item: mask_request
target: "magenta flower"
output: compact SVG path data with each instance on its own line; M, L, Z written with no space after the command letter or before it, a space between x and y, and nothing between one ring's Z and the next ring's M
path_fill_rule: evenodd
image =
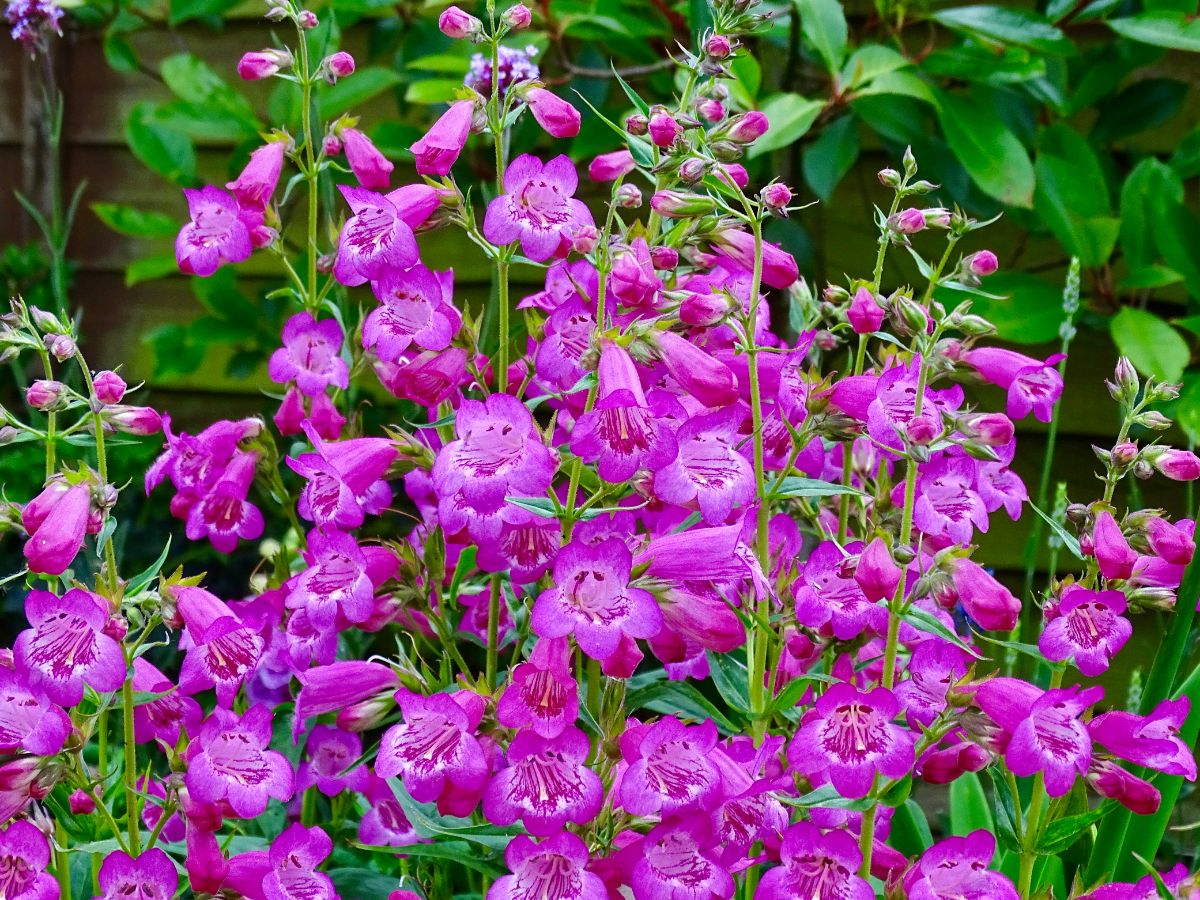
M183 273L205 277L212 275L220 266L229 263L239 263L249 258L253 249L251 230L259 224L262 218L242 209L234 197L214 186L209 185L200 190L184 189L191 219L180 231L175 244L177 264Z
M163 416L163 432L166 438L165 450L148 469L145 478L145 489L147 494L168 477L178 493L171 503L171 511L174 516L186 520L192 507L206 495L220 478L238 451L239 443L256 435L262 428L261 420L219 421L194 436L183 433L176 435L171 430L169 416Z
M425 351L394 364L381 361L375 362L375 370L382 383L393 395L429 408L435 407L453 396L464 381L469 377L467 369L467 353L463 348L451 348L441 352Z
M292 581L285 603L289 609L305 608L314 627L325 629L333 627L339 616L347 623L364 623L373 613L375 589L393 575L398 567L398 561L393 552L385 547L361 547L352 536L341 532L313 530L309 535L305 558L309 566Z
M624 149L598 155L589 163L588 172L590 180L600 182L610 182L633 171L637 167L630 151Z
M1086 774L1092 761L1092 739L1079 716L1103 697L1103 688L1096 686L1084 689L1079 686L1040 692L1019 680L1001 677L992 679L979 687L975 698L986 714L1011 735L1005 750L1005 760L1010 770L1018 776L1030 776L1039 771L1044 772L1047 793L1053 798L1069 792L1077 777Z
M579 111L566 101L549 91L539 87L532 87L525 92L524 99L538 124L551 136L557 138L567 138L576 136L580 129L581 119Z
M593 409L581 415L571 436L571 450L588 462L598 462L599 477L617 484L629 480L642 466L654 472L670 462L677 454L676 440L669 427L649 409L635 365L627 352L613 342L606 342L603 347L597 372L598 384L597 400Z
M694 416L681 426L675 436L678 446L678 454L675 460L656 472L653 483L655 495L666 502L684 506L698 506L705 524L717 525L725 522L735 506L749 505L754 497L753 469L749 461L737 448L743 439L739 429L744 415L738 410L732 408L705 415Z
M46 591L32 590L25 600L25 614L32 628L21 632L14 643L13 654L17 671L25 673L30 689L43 691L50 700L65 707L75 706L81 701L85 684L100 693L119 690L126 676L125 658L118 643L104 632L110 615L103 599L82 589L72 589L60 598Z
M411 344L430 350L445 350L463 323L460 315L450 302L453 295L453 272L434 273L418 262L408 269L389 268L372 282L372 288L381 304L369 313L363 325L363 347L374 350L381 360L397 363Z
M958 559L952 574L955 591L964 610L974 623L986 630L1007 631L1014 629L1021 610L1021 602L980 565L969 559Z
M21 512L22 524L29 536L22 550L30 572L54 575L62 574L73 562L83 544L85 533L90 530L91 494L87 483L71 484L60 478L51 480L37 497L30 501Z
M1121 592L1112 590L1097 592L1078 587L1067 588L1052 618L1049 617L1038 642L1038 647L1049 660L1062 662L1071 659L1084 675L1094 677L1107 670L1112 657L1116 655L1132 635L1132 624L1123 615L1127 605L1125 597Z
M352 529L361 526L367 514L379 514L392 499L392 490L383 479L398 453L392 441L382 438L358 438L335 442L324 442L308 422L303 429L314 447L314 452L301 454L298 458L287 457L287 465L308 481L296 506L300 515L321 527L332 526L342 529Z
M399 776L414 799L420 802L436 801L447 790L476 791L484 785L488 776L488 768L483 749L474 734L483 713L483 701L478 695L463 691L452 694L436 694L424 697L402 689L396 693L405 721L391 727L383 735L376 764L377 775L386 778Z
M182 666L179 683L181 693L190 695L211 687L215 688L220 706L231 708L239 687L254 672L262 655L264 641L256 628L244 623L225 603L204 589L197 587L180 587L176 595L179 613L185 625L189 646Z
M620 783L621 803L631 815L667 814L706 806L720 786L721 777L710 756L719 736L711 719L696 727L685 726L675 716L666 716L653 725L629 730L622 736L621 749L628 765Z
M43 690L28 686L28 678L0 665L0 752L13 753L21 749L39 756L53 756L61 750L71 730L70 718L62 708L49 700Z
M535 359L535 370L539 380L555 391L566 391L578 383L585 373L582 363L582 357L589 348L592 335L595 329L595 315L588 302L579 297L573 297L554 309L546 323L544 339L538 344Z
M214 710L186 751L187 768L184 782L193 799L209 803L226 801L238 817L249 819L257 817L265 811L270 798L285 802L290 799L294 791L294 772L283 754L268 749L272 734L272 713L265 705L254 705L242 716L220 707Z
M268 852L269 870L261 882L263 900L337 900L338 896L330 876L316 870L332 852L332 841L321 827L307 827L295 822L273 841Z
M1101 510L1095 517L1092 539L1094 553L1102 575L1108 580L1127 579L1131 576L1139 556L1130 546L1119 525L1107 510Z
M585 733L571 727L553 738L544 738L532 731L519 731L507 749L508 766L491 779L483 798L483 811L489 822L500 825L510 825L520 819L531 835L548 836L560 832L568 822L580 825L590 823L599 812L604 794L600 778L585 764L592 747Z
M184 728L190 736L196 734L203 714L198 703L190 697L184 696L169 679L142 655L133 660L133 686L135 691L151 694L163 694L154 699L137 705L134 710L135 741L139 744L157 740L172 748L176 746Z
M947 692L952 684L967 673L970 661L968 655L956 646L937 638L932 638L922 642L913 652L906 670L907 678L896 685L895 694L901 705L906 711L909 724L929 726L945 708Z
M875 537L861 553L854 574L854 581L858 584L867 600L873 603L892 598L904 574L893 558L891 551L882 538Z
M480 568L490 572L509 571L513 584L529 584L538 580L550 566L562 544L561 525L557 519L540 516L510 504L504 507L500 514L502 522L499 537L493 542L486 542L479 546L477 561Z
M475 104L473 100L460 100L450 105L449 109L430 127L429 131L410 147L414 155L418 174L442 177L447 175L464 148L471 129Z
M179 878L175 865L163 850L156 847L147 850L135 859L123 851L115 850L105 857L97 876L101 894L96 900L128 900L132 898L144 898L148 900L166 900L173 897L178 887Z
M1191 704L1185 696L1176 700L1162 700L1149 715L1144 717L1125 711L1111 711L1097 716L1088 723L1088 730L1092 738L1118 757L1166 774L1183 776L1191 781L1196 781L1197 769L1192 749L1179 737L1179 731L1188 715Z
M764 872L755 894L755 900L795 900L801 898L852 900L874 900L875 890L857 874L862 862L862 856L856 840L846 830L836 830L823 834L817 826L802 820L784 831L780 852L781 865Z
M877 378L870 376L856 376L839 382L832 401L851 415L861 411L857 408L865 399L868 403L865 416L855 415L866 420L870 437L885 447L898 451L903 445L902 439L916 418L916 400L921 358L915 357L906 365L891 366ZM939 409L957 405L955 401L961 402L961 389L944 392L936 392L927 388L922 398L922 417L938 416ZM866 392L874 387L874 398Z
M342 329L335 319L315 320L311 314L303 312L291 317L285 325L282 334L283 347L275 351L270 358L269 375L276 383L285 384L294 381L302 393L313 397L331 386L345 390L349 385L349 368L340 354L343 337Z
M1159 517L1152 517L1146 522L1145 529L1147 539L1154 554L1167 563L1175 565L1187 565L1191 560L1195 552L1194 525L1188 526L1188 530Z
M862 589L843 565L845 557L833 541L824 541L816 547L802 567L800 578L793 587L797 620L803 625L813 628L828 629L840 640L850 640L868 630L882 634L887 628L887 610L867 599Z
M607 900L609 894L599 876L587 869L588 851L583 841L569 832L562 832L537 844L526 835L518 835L509 843L505 851L505 863L511 873L496 880L489 890L485 900L528 900L533 897L542 900Z
M1088 784L1101 796L1115 800L1138 815L1152 815L1157 811L1161 803L1161 793L1147 781L1132 774L1111 760L1105 759L1094 759L1085 777Z
M374 191L386 190L389 186L390 178L394 166L378 149L365 134L354 128L345 128L340 132L349 166L362 187Z
M1054 406L1062 394L1063 381L1055 367L1062 358L1063 354L1056 354L1041 362L1013 351L997 347L979 347L962 354L962 362L973 368L987 381L1008 391L1007 413L1011 419L1020 419L1032 412L1038 420L1047 423L1051 420Z
M534 604L530 619L532 631L542 637L555 638L573 634L581 650L591 658L603 660L617 651L623 634L631 638L651 638L662 628L662 614L650 593L629 585L633 557L626 545L613 537L590 546L575 541L560 550L553 567L553 586L540 594Z
M234 195L241 207L262 211L268 206L279 180L287 147L287 142L278 140L267 143L253 151L247 164L236 180L226 184L226 188Z
M392 846L399 847L421 842L421 838L404 813L403 809L387 782L373 774L368 776L367 786L364 792L369 805L359 823L358 834L360 842L373 846Z
M654 334L656 349L668 372L684 391L704 406L715 409L734 403L738 398L738 381L732 370L723 362L714 357L683 336L670 331L661 331Z
M381 277L390 268L407 269L418 262L418 249L413 229L423 223L438 205L439 199L434 189L424 185L409 185L383 195L361 188L338 186L351 209L352 215L342 228L333 272L337 280L344 285L353 286Z
M520 240L523 254L536 262L542 262L558 254L562 246L569 245L574 232L582 226L594 226L592 215L584 203L573 197L578 184L578 177L573 164L566 156L559 156L544 164L534 156L523 154L510 163L505 173L503 185L505 192L491 201L486 212L483 228L484 235L492 244L503 245Z
M975 490L977 462L968 458L942 456L921 467L917 496L913 511L913 524L927 536L941 539L943 543L969 545L976 530L986 533L990 524L982 497Z
M907 900L942 900L946 898L987 898L991 900L1020 900L1013 883L1005 876L989 870L996 851L996 841L993 835L984 830L977 830L966 836L946 838L928 849L904 876L903 884Z
M800 729L788 747L788 762L812 780L828 778L843 797L864 798L870 791L878 774L894 779L902 777L913 769L915 735L892 722L899 710L899 704L891 691L881 687L864 694L848 682L830 686L805 716Z
M865 287L860 287L856 292L847 310L847 318L856 334L870 334L879 330L885 316L885 311L879 305L872 291Z
M630 245L615 247L612 252L612 267L609 277L609 288L614 296L625 306L636 307L652 307L663 284L656 274L649 247L645 239L638 236Z
M762 246L763 256L762 282L770 287L780 290L785 290L799 278L798 266L793 256L771 242L764 242ZM723 229L714 236L714 240L722 251L728 255L730 261L738 268L750 271L753 267L755 255L755 243L753 235L741 229Z
M706 817L691 816L667 820L650 831L643 840L640 858L633 867L631 885L635 900L693 900L698 897L727 900L734 894L734 883L729 871L719 862L709 823Z
M255 478L258 453L238 451L208 491L187 509L185 533L190 540L208 539L214 548L223 553L231 553L239 540L255 540L263 534L264 521L261 511L246 498Z
M25 819L12 822L0 832L0 891L7 900L56 900L60 897L59 886L54 876L46 871L51 859L50 847L46 837L38 827Z
M313 716L339 711L338 727L353 731L343 719L343 714L365 703L386 703L389 708L394 704L393 695L402 683L391 667L375 662L356 660L349 660L305 670L299 677L302 686L296 700L296 717L299 724Z
M512 671L509 684L501 695L497 705L497 720L504 726L515 729L528 728L545 738L555 738L576 721L579 709L578 688L569 662L570 648L566 639L542 639L536 643L528 661L518 664Z

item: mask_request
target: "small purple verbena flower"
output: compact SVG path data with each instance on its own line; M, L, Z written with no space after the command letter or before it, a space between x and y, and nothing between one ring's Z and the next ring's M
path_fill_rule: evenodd
M285 325L282 334L283 347L274 351L270 359L269 374L274 382L284 384L295 382L300 391L310 397L322 393L331 386L345 390L349 384L349 368L340 354L343 338L342 328L335 319L316 320L308 312L301 312L291 317Z
M943 840L926 850L914 866L904 875L903 886L908 900L942 900L949 897L982 898L989 900L1020 900L1015 887L1006 876L988 870L996 853L996 839L986 830L978 830L966 836L952 837Z
M842 900L874 900L875 893L870 884L856 874L862 863L862 855L854 838L846 830L836 830L823 834L819 828L810 822L800 821L784 831L780 852L781 865L764 872L755 895L755 900L792 900L796 898L838 898Z
M540 76L540 70L533 60L539 49L531 45L523 49L502 46L498 48L499 69L495 79L500 97L504 97L510 87L522 81L536 81ZM464 81L465 85L486 98L491 96L493 84L492 61L489 55L477 53L471 57L468 73Z
M1053 618L1049 617L1037 645L1048 660L1060 662L1072 659L1082 674L1091 677L1099 675L1108 669L1111 658L1116 655L1132 635L1132 625L1124 615L1127 604L1123 593L1113 590L1098 592L1077 587L1067 589L1054 612Z
M1088 731L1092 738L1119 758L1171 775L1180 775L1194 782L1197 777L1196 761L1191 749L1178 735L1189 713L1190 703L1186 696L1175 700L1163 700L1145 717L1124 711L1111 711L1097 716L1088 723Z
M211 687L215 688L219 705L230 709L240 686L253 674L262 656L264 640L257 628L243 622L228 605L204 589L197 587L180 587L176 596L179 613L186 627L185 656L178 685L182 694L190 695Z
M61 750L71 730L70 719L61 707L51 702L43 691L28 684L28 677L17 673L6 667L0 666L0 752L13 753L21 749L38 756L53 756Z
M498 825L510 825L520 819L531 835L548 836L561 831L568 822L581 825L591 822L599 812L605 792L599 778L586 764L592 745L583 732L572 726L553 738L544 738L529 729L518 732L509 745L507 752L508 766L492 778L483 797L483 811L489 821Z
M381 360L397 363L412 344L428 350L441 351L447 348L462 325L461 315L451 304L453 293L453 271L433 272L418 262L406 269L388 268L370 284L381 304L370 312L364 322L362 336L364 348L373 349Z
M621 805L632 815L668 814L706 806L720 786L720 776L709 756L719 739L715 725L711 720L694 727L687 727L674 716L666 716L653 725L626 731L621 740L621 749L628 766L620 782Z
M389 269L406 269L417 263L419 253L413 229L422 224L440 203L437 191L426 185L407 185L385 195L362 188L338 186L353 212L341 230L333 272L339 283L353 287L381 277Z
M508 684L497 703L497 721L509 728L528 728L545 738L555 738L576 721L579 708L578 687L569 663L570 649L566 639L543 639L536 643L528 661L518 664L513 670Z
M118 643L104 632L109 616L105 603L101 598L82 589L72 589L61 597L39 590L31 591L25 601L25 614L32 628L21 632L14 643L13 652L16 670L24 672L30 688L43 691L50 700L65 707L73 707L82 700L85 684L100 693L118 690L124 681L126 670L124 655Z
M175 865L162 849L156 847L148 850L135 859L119 849L105 857L96 877L102 894L95 900L128 900L133 897L142 900L170 900L177 890L179 878Z
M0 891L7 900L56 900L61 896L55 876L46 871L51 859L50 847L46 837L38 827L26 820L16 820L0 831ZM603 900L603 895L597 900Z
M368 773L366 767L357 763L362 753L362 740L358 734L348 732L332 726L318 725L310 731L307 742L306 755L297 772L296 791L301 792L314 785L326 797L333 797L345 790L360 794L365 789Z
M530 154L523 154L510 163L504 174L504 193L490 201L484 220L483 232L487 240L498 246L520 241L523 253L531 260L542 262L560 254L561 248L569 246L574 232L582 226L594 226L592 215L584 203L573 196L578 186L578 177L573 163L564 155L544 163Z
M376 773L385 778L399 776L412 797L420 803L438 800L447 788L454 787L466 791L478 790L487 781L488 769L483 749L474 734L483 712L483 701L477 695L462 691L452 694L436 694L424 697L402 689L396 693L405 721L391 727L383 735L376 764Z
M590 545L573 542L560 550L553 566L553 587L542 592L535 601L530 620L532 631L542 637L555 638L573 634L581 650L593 659L603 660L617 651L623 634L631 638L649 638L657 634L663 623L662 614L652 595L629 584L632 567L632 554L624 543L614 538Z
M214 803L225 800L239 817L250 819L263 814L271 798L284 802L292 797L295 782L293 770L284 755L268 748L272 734L272 713L265 705L254 705L241 716L220 707L214 710L186 751L187 767L185 783L192 797L203 802Z
M511 873L500 877L489 890L486 900L596 900L606 900L608 893L600 877L587 869L589 850L580 838L568 832L561 832L537 844L526 835L518 835L509 843L505 851L505 864Z
M683 506L698 506L704 522L710 525L724 524L734 507L748 505L754 498L753 470L750 461L736 449L742 440L740 429L743 413L733 407L713 413L695 416L680 426L675 436L678 446L678 453L674 461L657 471L654 478L654 493L663 501Z

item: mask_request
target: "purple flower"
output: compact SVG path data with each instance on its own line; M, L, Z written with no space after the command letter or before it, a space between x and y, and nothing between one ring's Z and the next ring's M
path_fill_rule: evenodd
M903 884L907 900L944 900L948 898L987 898L991 900L1019 900L1015 887L1006 876L988 870L996 851L996 840L988 831L978 830L964 837L950 837L930 847L904 876Z
M389 268L372 282L372 288L381 304L369 313L363 325L363 347L374 350L381 360L397 363L411 344L430 350L445 350L462 324L461 316L450 302L453 295L453 271L434 273L418 262L408 269Z
M545 336L536 348L535 369L538 378L552 390L565 391L575 386L585 373L582 364L582 357L589 348L592 335L595 329L595 317L587 301L579 297L573 297L554 309L545 325Z
M461 100L452 104L419 140L410 146L415 158L416 169L419 174L441 177L448 175L452 167L464 148L471 129L475 105L474 100Z
M1147 781L1132 774L1109 759L1094 759L1086 776L1087 783L1101 796L1115 800L1138 815L1152 815L1157 811L1161 803L1161 793Z
M627 352L613 342L606 342L603 347L597 372L598 384L597 399L594 409L581 415L571 436L571 450L588 462L597 462L600 478L617 484L628 480L643 466L654 472L669 463L677 454L676 440L667 424L653 414L647 404L635 365Z
M134 711L135 742L142 743L157 740L172 748L176 746L184 727L189 735L194 735L202 718L202 713L199 704L191 698L183 695L169 679L144 657L140 656L133 659L133 686L135 691L151 694L163 694L155 699L136 705Z
M954 589L963 608L971 620L986 630L1008 631L1014 629L1021 610L1021 602L980 565L969 559L958 559L952 573Z
M723 362L717 359L688 339L671 331L661 331L654 334L657 353L670 375L686 393L704 406L715 409L727 406L738 400L738 381L732 370Z
M1038 420L1047 423L1051 420L1054 406L1062 394L1063 380L1055 367L1063 357L1062 353L1053 355L1042 362L1011 350L995 347L982 347L967 351L962 356L962 362L973 368L987 381L1008 391L1007 414L1014 419L1023 418L1032 411Z
M592 215L584 203L573 197L578 184L578 177L573 164L564 154L544 164L533 155L523 154L515 159L506 170L503 183L504 193L492 200L487 209L483 227L484 236L493 244L504 245L519 240L524 254L531 260L542 262L558 254L561 246L570 244L573 233L582 226L594 226Z
M358 438L335 442L324 442L308 422L303 428L314 447L314 452L287 459L289 467L308 481L297 505L300 515L322 527L333 526L343 529L352 529L361 526L366 514L377 514L391 501L392 491L383 478L398 453L391 441L383 438Z
M64 9L50 0L10 0L5 11L5 20L12 26L10 32L12 39L21 43L32 56L36 56L39 49L43 47L50 33L62 35L60 22L64 14Z
M499 96L503 98L511 86L524 81L536 81L540 75L540 70L532 59L538 52L537 47L531 45L523 49L500 45L498 49L498 71L495 77ZM465 85L486 98L491 96L493 85L492 61L490 54L475 53L471 58L468 72L464 80Z
M562 543L561 525L557 519L540 516L522 508L509 504L504 507L500 515L502 523L499 536L495 541L481 544L478 551L478 564L481 569L491 572L509 571L513 584L529 584L538 580L546 571L556 555Z
M649 247L645 239L638 237L628 246L619 246L612 250L612 268L609 279L611 293L626 307L652 307L663 284L656 274Z
M828 627L839 640L851 640L867 630L882 634L887 628L887 611L869 600L843 563L846 557L833 541L824 541L816 547L802 568L800 580L793 586L797 619L802 625L822 629Z
M338 896L331 878L316 868L332 853L332 841L324 830L318 827L307 827L295 822L272 842L268 854L270 870L261 881L263 900L335 900Z
M580 113L571 104L549 91L538 87L532 87L525 92L524 98L531 112L538 123L550 136L557 138L575 137L579 132L581 121Z
M233 552L239 539L254 540L262 535L265 523L261 511L246 498L255 477L258 453L238 451L206 493L187 508L185 534L192 540L208 539L214 548L223 553Z
M240 686L255 670L262 655L264 641L257 628L243 622L223 601L200 587L182 587L177 589L177 605L190 643L181 670L179 683L182 694L190 695L214 686L220 706L231 707Z
M667 820L650 831L642 841L641 857L633 867L631 885L635 900L694 900L699 897L726 900L734 894L734 883L730 873L718 860L708 821L705 817L691 816Z
M1139 556L1130 546L1119 525L1107 510L1101 510L1095 517L1092 539L1094 553L1102 575L1108 580L1127 579L1131 576Z
M272 713L265 705L254 705L242 716L222 708L215 709L188 748L185 783L191 796L201 802L216 803L224 799L239 817L249 819L263 814L271 798L286 802L294 793L294 773L286 758L278 752L267 749L272 737Z
M781 865L763 873L754 900L794 900L798 898L812 898L822 900L874 900L875 890L856 874L862 863L862 856L856 840L845 830L835 830L823 835L815 824L801 821L784 831L780 852Z
M535 601L530 620L532 631L542 637L555 638L573 634L581 650L591 658L603 660L617 651L623 634L633 638L651 638L662 628L662 614L650 593L629 585L633 558L627 546L615 537L590 545L573 542L560 550L553 567L553 587L542 592Z
M341 134L348 164L362 187L373 191L386 190L389 186L390 176L395 166L379 150L364 133L354 128L343 128ZM331 59L347 54L335 54Z
M403 809L387 782L371 773L364 792L369 805L359 823L358 835L361 843L374 846L405 846L420 842L421 838L406 816Z
M287 141L277 140L263 145L252 152L248 163L236 180L226 184L226 188L234 195L241 206L248 209L264 210L270 202L279 180L287 147Z
M975 698L984 712L1011 735L1005 750L1005 760L1010 770L1018 776L1030 776L1039 771L1044 772L1047 793L1052 797L1062 796L1069 792L1078 775L1085 775L1092 761L1092 738L1078 716L1103 697L1103 688L1096 686L1084 689L1077 685L1069 688L1052 690L1039 694L1034 688L1032 703L1027 685L1015 679L1001 677L990 680L979 687Z
M857 394L874 385L874 398L870 399L866 411L869 436L885 447L898 451L902 445L902 437L916 417L915 405L921 359L915 356L907 365L898 365L888 369L876 379L866 376L860 376L863 380L850 385L847 378L838 384L843 392L853 390ZM961 400L961 387L944 392L937 392L926 388L922 401L922 416L938 415L940 409L956 406ZM835 394L834 403L840 405Z
M70 719L61 707L51 702L43 691L29 686L27 677L19 674L8 668L0 666L0 752L12 753L20 749L39 756L53 756L61 750L71 729Z
M1123 615L1127 605L1124 594L1113 590L1097 592L1078 587L1067 588L1052 618L1049 617L1038 642L1038 647L1049 660L1061 662L1071 658L1083 674L1090 677L1097 676L1108 669L1111 658L1117 654L1132 634L1132 625Z
M1197 778L1197 766L1191 749L1179 736L1179 731L1188 715L1191 704L1185 696L1176 700L1162 700L1149 715L1144 717L1125 711L1111 711L1097 716L1088 723L1088 730L1092 738L1119 758L1171 775L1179 775L1193 781Z
M82 699L85 684L100 693L119 690L126 676L126 662L119 644L103 632L110 616L102 598L81 589L72 589L60 598L46 591L32 590L25 601L25 614L32 628L21 632L14 643L13 652L16 670L25 674L29 688L42 691L52 702L68 707L76 706Z
M864 797L870 792L877 774L890 778L899 778L911 771L914 763L914 735L892 722L899 710L899 704L891 691L881 687L865 693L847 683L839 683L830 687L805 716L800 729L788 748L788 762L812 780L827 777L842 796L854 798Z
M626 732L621 741L622 753L629 765L620 782L621 803L631 815L669 814L706 805L720 786L720 776L711 759L711 752L716 745L718 736L714 723L710 720L696 727L685 726L675 716L666 716L655 724Z
M500 876L488 891L487 900L607 900L609 894L599 876L587 870L588 850L583 840L568 832L562 832L537 844L526 835L518 835L509 843L505 851L505 863L511 874Z
M352 733L328 725L316 725L308 736L305 760L301 762L297 775L296 791L301 792L314 785L327 797L334 797L345 789L356 793L364 791L369 771L357 762L362 754L362 741L358 734Z
M147 850L135 859L119 849L106 856L99 870L97 878L102 895L95 900L128 900L134 898L149 900L169 900L177 891L179 878L175 865L163 850L156 847Z
M436 801L448 787L470 792L478 789L487 781L488 768L483 749L474 734L483 712L483 702L477 695L462 691L452 694L436 694L425 697L401 689L396 695L405 721L391 727L383 735L376 764L376 773L385 778L399 776L414 799L420 802Z
M54 876L46 871L51 859L50 847L46 837L38 827L25 820L19 820L10 823L0 834L0 891L7 900L57 900L60 895L58 884Z
M983 533L988 531L989 521L983 500L975 490L977 462L968 458L943 456L921 467L917 496L913 511L913 524L927 536L941 539L943 543L970 544L976 529Z
M882 538L876 537L867 546L860 555L854 574L854 581L859 585L868 601L873 603L892 598L904 574L893 558L891 551Z
M967 673L969 666L969 659L966 653L954 645L940 639L932 638L921 643L913 652L906 670L908 678L896 685L895 694L902 707L906 710L909 724L930 725L946 707L946 695L951 685Z
M497 721L509 728L528 728L545 738L555 738L578 719L579 704L577 684L569 664L570 648L566 639L542 639L536 643L528 661L521 663L514 668L508 684L497 703Z
M678 454L675 460L656 472L653 483L655 495L666 502L684 506L697 505L706 524L717 525L725 522L734 507L748 505L754 499L754 483L752 465L737 448L742 439L740 428L743 415L739 409L732 408L711 414L695 416L681 426L675 436L678 446Z
M975 489L983 501L988 513L997 512L1002 506L1013 521L1017 521L1021 514L1023 504L1029 501L1027 490L1021 478L1004 464L997 462L977 462Z
M305 557L308 567L291 581L285 604L290 609L305 608L314 627L322 629L332 628L340 616L347 623L364 623L374 611L375 589L395 574L398 564L394 553L385 547L361 547L352 536L341 532L313 530L309 535Z
M285 384L294 381L301 392L309 396L314 396L325 391L330 385L345 390L349 384L349 368L340 354L343 337L342 328L335 319L315 320L311 314L303 312L291 317L285 325L282 334L283 347L275 351L270 358L269 375L276 383Z
M377 705L386 704L385 708L392 708L394 691L401 686L400 679L390 667L377 662L349 660L306 670L299 675L301 687L296 700L296 717L299 724L313 716L338 711L338 726L346 730L364 730L351 728L345 716L366 704Z
M463 348L452 348L441 352L426 351L402 360L398 363L376 362L374 367L382 383L393 395L429 408L435 407L453 396L462 382L467 379L467 353Z
M30 572L54 575L60 575L71 565L83 544L85 534L88 530L91 511L91 492L87 483L71 484L61 478L53 478L38 495L25 506L21 514L22 524L29 536L22 550Z
M261 215L257 216L241 207L235 197L210 184L200 190L184 189L191 221L184 225L177 237L175 247L177 264L182 272L189 275L210 276L221 266L228 263L239 263L249 258L253 249L251 230L261 222Z
M353 213L341 230L333 273L341 284L353 286L382 277L389 268L407 269L418 262L418 249L413 229L423 223L438 205L439 199L435 190L425 185L408 185L384 195L361 188L338 186Z
M144 479L147 494L166 478L170 479L178 494L171 502L171 513L178 518L186 519L191 508L208 494L239 450L239 443L257 434L262 428L261 420L219 421L194 436L183 433L176 435L171 431L169 416L164 416L162 422L163 432L166 438L165 450L148 469Z
M531 835L548 836L560 831L568 822L580 825L590 823L599 812L604 793L600 778L585 764L592 747L584 732L572 727L553 738L544 738L532 731L521 731L512 739L507 752L508 766L492 779L483 797L483 811L489 821L498 825L510 825L520 819Z

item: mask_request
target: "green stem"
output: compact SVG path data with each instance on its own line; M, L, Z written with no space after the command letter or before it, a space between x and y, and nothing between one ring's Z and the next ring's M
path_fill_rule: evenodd
M299 74L302 93L302 124L305 170L304 174L308 189L307 204L307 232L306 236L307 260L304 304L310 313L315 313L317 304L317 268L318 254L317 241L318 219L318 174L312 129L313 82L307 36L304 30L298 26L300 66Z
M862 813L862 825L860 833L860 850L862 858L862 862L859 873L861 877L865 879L869 877L872 863L875 823L878 805L873 804Z
M838 544L844 544L848 535L850 496L847 492L840 497L839 520L837 538ZM853 441L843 444L843 458L842 481L843 486L847 487L851 486L853 457ZM864 366L867 341L867 335L860 334L853 369L853 376L861 375Z
M47 425L45 447L45 473L47 480L55 473L57 464L56 459L57 442L56 431L57 413L50 410L47 414ZM52 364L48 350L44 346L39 344L39 351L42 361L45 374L47 380L53 380Z
M72 898L67 834L61 821L56 818L55 823L55 872L59 886L60 898Z
M95 387L90 369L82 354L77 351L75 357L79 365L85 385L87 396L94 409L92 413L97 460L97 470L102 487L109 485L107 459L100 403L96 399ZM118 577L112 533L105 535L103 549L108 578L110 597L116 597L118 589Z
M501 575L498 573L493 575L491 579L488 610L486 664L485 676L487 688L490 692L495 689L498 665L498 641L500 606L502 599L502 590Z
M1042 803L1045 794L1043 773L1039 772L1036 776L1029 808L1026 815L1024 828L1025 844L1021 850L1018 886L1018 892L1022 898L1029 898L1031 894L1031 886L1033 870L1037 857L1035 846L1040 830L1040 818Z
M589 658L587 664L587 708L596 722L600 723L600 705L602 677L599 660Z
M873 289L877 292L881 292L881 279L887 250L891 242L890 230L885 227L879 238L877 254L874 266L872 279ZM899 190L894 192L887 219L889 220L897 212L901 198Z
M137 857L140 852L136 751L134 736L134 702L132 677L127 677L122 688L122 705L124 756L125 767L124 776L126 807L126 821L131 856Z

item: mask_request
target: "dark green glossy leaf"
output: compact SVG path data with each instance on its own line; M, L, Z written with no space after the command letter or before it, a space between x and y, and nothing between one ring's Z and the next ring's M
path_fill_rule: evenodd
M1174 10L1158 10L1145 12L1131 17L1110 19L1107 24L1118 34L1131 40L1162 47L1200 53L1200 21L1195 16L1194 6L1189 12Z
M1024 9L1009 7L979 5L977 6L953 7L936 11L932 17L945 27L1004 44L1014 44L1032 49L1041 53L1069 55L1074 52L1074 46L1062 31L1035 13Z
M1016 136L995 113L994 106L976 90L970 96L944 92L938 93L940 123L948 144L977 185L990 196L1010 205L1029 208L1032 204L1035 181L1034 167L1025 148Z
M1144 375L1170 381L1178 381L1190 360L1190 351L1186 342L1172 326L1154 314L1134 307L1125 307L1111 320L1110 333L1119 351L1130 359L1136 369Z

